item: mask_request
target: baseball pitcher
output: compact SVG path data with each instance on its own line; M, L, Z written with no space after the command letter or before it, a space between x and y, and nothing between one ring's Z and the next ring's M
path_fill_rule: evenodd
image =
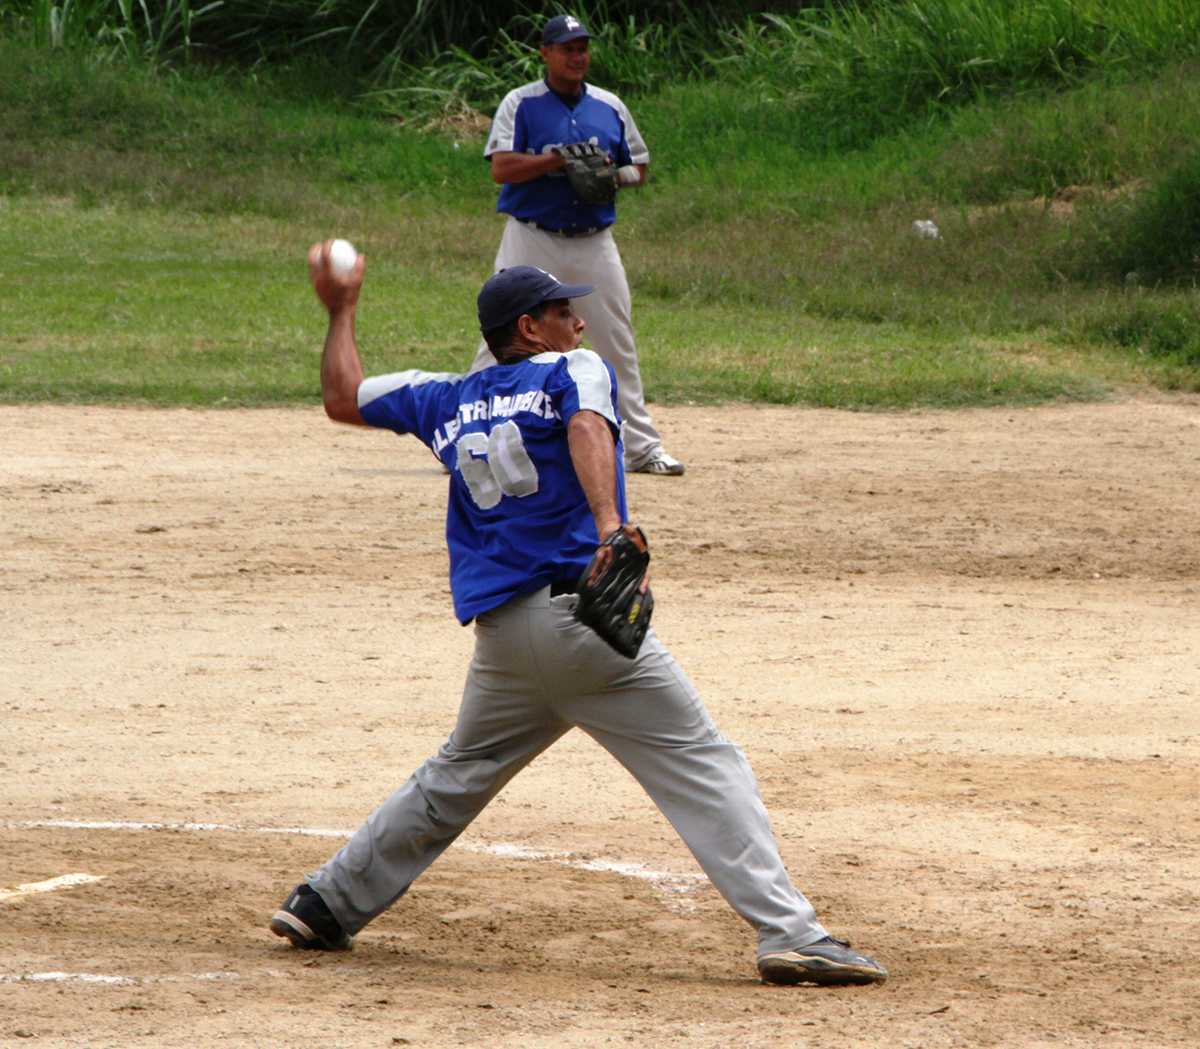
M573 308L593 287L568 285L530 265L504 269L483 284L477 318L496 366L469 375L404 372L365 378L353 334L365 259L345 275L330 267L329 243L314 246L309 256L312 280L330 318L320 370L325 408L332 420L416 435L451 471L446 531L454 612L462 624L474 622L475 644L456 725L448 741L367 819L346 845L294 891L269 922L271 930L300 948L348 949L354 934L395 903L515 775L568 731L577 728L589 734L633 775L681 836L710 880L757 934L759 974L770 983L867 984L886 980L885 968L830 936L785 871L752 771L740 749L717 730L697 693L650 625L649 545L627 516L617 384L611 366L580 344L585 325Z

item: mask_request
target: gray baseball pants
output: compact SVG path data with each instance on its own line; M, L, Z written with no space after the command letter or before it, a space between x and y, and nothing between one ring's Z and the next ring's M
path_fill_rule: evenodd
M448 742L368 819L344 847L308 879L346 931L353 934L397 901L515 774L574 726L581 728L607 750L635 777L686 843L707 876L735 910L758 931L758 954L802 947L827 935L806 898L790 884L753 774L740 747L724 738L710 719L697 692L651 629L635 661L619 656L571 614L575 596L551 597L548 588L510 601L475 620L476 645L457 722Z
M495 271L518 265L538 266L566 284L596 285L596 291L571 303L575 311L585 321L584 343L613 367L618 389L618 409L625 424L624 434L626 466L632 469L642 465L660 451L663 443L646 407L634 337L631 297L623 264L610 229L588 236L569 238L532 228L509 216L495 260ZM470 371L474 373L495 364L495 359L482 341Z

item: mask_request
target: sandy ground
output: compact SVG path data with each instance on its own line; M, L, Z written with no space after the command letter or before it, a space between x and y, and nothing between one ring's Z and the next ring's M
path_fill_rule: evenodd
M658 629L756 768L788 867L830 928L886 963L893 976L883 987L829 990L763 987L753 972L753 941L628 776L582 734L570 735L517 780L397 907L366 930L351 955L296 953L264 929L270 912L449 732L472 639L450 616L441 530L445 477L416 441L332 426L315 410L224 412L1 407L0 702L0 1044L71 1046L643 1046L714 1047L1162 1046L1200 1042L1199 777L1200 401L1161 399L1017 410L871 415L785 409L658 409L657 418L689 470L684 479L631 478L631 507L654 543ZM39 892L17 888L74 873L99 879Z

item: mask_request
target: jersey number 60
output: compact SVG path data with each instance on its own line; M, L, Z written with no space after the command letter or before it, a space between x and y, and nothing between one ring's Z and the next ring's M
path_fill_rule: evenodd
M460 472L475 503L482 509L487 510L497 505L506 494L517 498L538 492L538 476L536 468L524 446L521 432L515 421L509 420L491 430L491 434L469 433L460 438L455 445L457 454L456 467Z

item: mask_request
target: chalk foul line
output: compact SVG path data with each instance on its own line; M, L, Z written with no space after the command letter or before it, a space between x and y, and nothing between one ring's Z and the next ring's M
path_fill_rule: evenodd
M649 882L658 890L675 896L674 904L691 910L691 901L685 897L705 878L702 874L658 871L637 863L573 857L568 853L533 851L514 844L477 842L460 838L457 844L472 852L519 860L552 862L583 870L614 873ZM145 823L121 821L62 821L27 821L22 826L61 829L203 832L220 831L239 833L289 834L347 839L352 831L330 829L253 827L206 823ZM38 984L72 982L95 985L126 986L194 980L237 980L243 975L235 972L213 972L191 973L178 976L129 976L52 971L38 973L0 974L0 984L25 983ZM77 885L101 881L104 877L80 872L18 886L14 889L0 890L0 901ZM262 975L286 979L292 975L268 969Z
M10 889L0 889L0 901L6 901L40 893L48 892L77 885L101 881L105 877L80 872L68 874L38 882L22 884Z
M513 859L550 862L582 870L614 873L651 883L657 888L670 893L687 894L706 879L699 873L658 871L641 864L614 860L582 859L569 853L544 852L525 849L515 844L476 842L463 836L455 843L472 852ZM27 821L22 826L42 828L95 830L137 830L192 832L223 832L253 834L297 835L346 839L354 835L352 830L293 827L252 827L211 823L149 823L126 821L95 821L57 820L53 821Z

